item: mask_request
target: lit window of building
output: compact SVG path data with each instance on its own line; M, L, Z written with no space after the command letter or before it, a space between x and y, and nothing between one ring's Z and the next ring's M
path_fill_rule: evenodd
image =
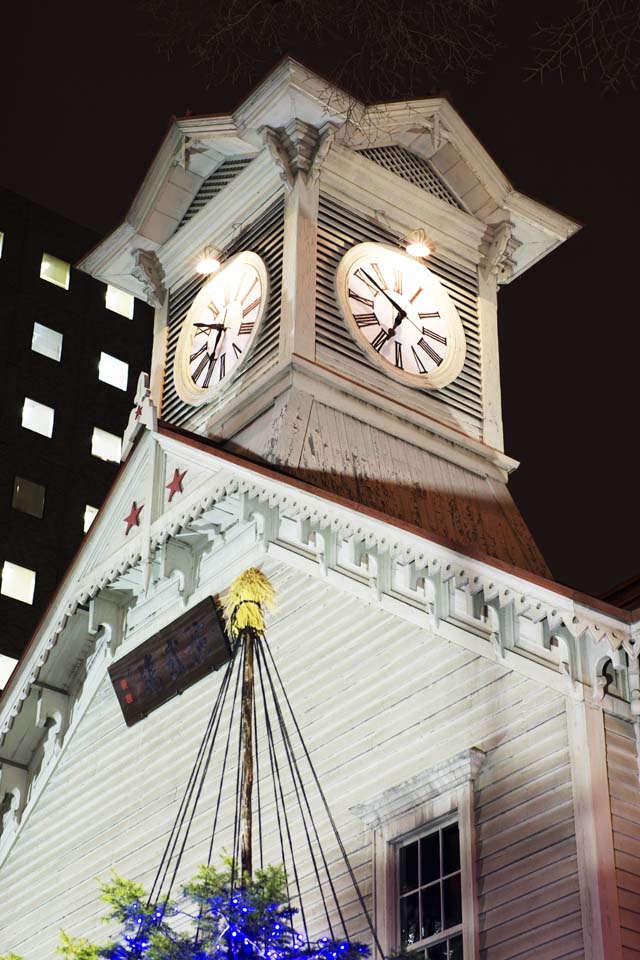
M8 561L4 561L1 578L0 589L1 594L27 604L32 604L35 587L36 575L34 571Z
M42 324L35 322L33 327L32 342L31 346L33 351L59 362L61 358L63 339L64 335Z
M0 691L2 691L6 686L10 677L18 662L16 658L0 654Z
M120 462L121 456L121 438L99 428L95 427L93 431L91 452L93 456L106 461Z
M128 382L128 364L106 353L101 352L98 370L98 375L100 380L109 384L122 390L126 390Z
M83 529L85 533L89 530L98 512L98 508L87 504L85 507L83 522Z
M55 411L51 408L32 399L27 397L24 402L22 416L22 426L34 432L50 438L53 432Z
M0 233L0 259L2 256L3 247L4 239L4 234L1 230Z
M46 490L44 486L19 476L15 476L14 481L12 500L12 508L40 519L43 517Z
M134 297L130 294L114 286L107 284L105 300L107 309L117 313L129 319L133 318L134 308Z
M70 275L70 264L52 255L45 252L42 256L40 272L40 278L55 285L67 290L69 289Z

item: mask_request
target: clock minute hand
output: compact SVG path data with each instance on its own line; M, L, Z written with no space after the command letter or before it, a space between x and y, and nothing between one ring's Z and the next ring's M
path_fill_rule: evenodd
M369 275L363 268L362 272L368 279L386 298L394 307L399 313L406 315L402 309L382 287L376 282L374 278Z

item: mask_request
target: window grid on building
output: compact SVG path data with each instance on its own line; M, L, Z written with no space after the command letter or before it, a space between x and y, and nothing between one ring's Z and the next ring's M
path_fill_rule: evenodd
M42 485L19 476L15 476L14 481L12 499L12 508L40 519L43 517L44 509L46 488Z
M29 569L5 560L3 564L0 585L0 594L27 604L33 604L36 576L35 571Z
M133 319L135 301L131 294L108 283L106 290L105 299L105 304L108 309L121 315L129 319Z
M34 322L31 347L32 351L36 352L42 355L59 362L61 359L63 340L63 334L38 322Z
M400 939L403 948L408 949L417 960L463 960L460 846L458 822L442 826L404 844L399 849L398 862L399 880L398 884L399 902Z
M126 391L128 383L128 364L104 352L101 352L98 368L98 376L100 380L121 390Z
M94 427L92 438L92 444L91 451L92 455L100 459L118 463L121 458L121 438L97 427Z
M65 261L46 252L44 252L42 256L40 271L40 278L48 282L67 290L69 289L70 275L70 264Z
M27 429L47 437L51 438L53 432L55 412L54 409L25 396L22 414L22 426Z

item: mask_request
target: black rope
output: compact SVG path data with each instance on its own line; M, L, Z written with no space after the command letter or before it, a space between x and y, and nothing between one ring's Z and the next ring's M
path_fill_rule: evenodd
M257 714L257 700L254 694L253 703L253 723L255 748L254 750L256 777L256 796L257 802L256 806L259 844L259 857L260 869L264 869L262 820L261 811L262 807L261 800L260 773L259 764L259 744Z
M265 661L265 671L269 681L271 696L274 704L285 751L306 839L330 934L334 939L334 933L317 862L302 801L300 790L304 796L306 806L315 834L318 844L319 840L312 814L300 776L299 770L288 734L282 713L269 672L267 663ZM345 939L349 938L346 926L337 898L334 897L345 935ZM263 657L264 655L261 649L257 649L257 657ZM325 859L325 868L328 874L327 864ZM297 782L300 781L300 789Z
M270 719L267 711L265 711L265 718L267 729L267 734L274 748L273 752L275 773L282 806L282 812L291 859L292 868L300 911L307 947L309 946L310 941L302 897L297 867L293 849L293 845L282 785L275 747ZM265 689L262 674L261 660L258 658L257 662L263 701L266 706Z
M159 864L147 902L147 908L152 903L155 894L159 899L160 892L164 883L170 862L176 847L180 830L182 826L206 750L207 744L214 726L216 715L225 697L234 663L231 659L228 664L205 730L205 733L199 746L196 756L182 799Z
M350 877L351 881L376 947L382 958L384 953L351 864L315 769L301 732L298 722L288 697L274 658L265 636L263 638L264 646L268 654L297 733L312 775L339 847L342 856Z

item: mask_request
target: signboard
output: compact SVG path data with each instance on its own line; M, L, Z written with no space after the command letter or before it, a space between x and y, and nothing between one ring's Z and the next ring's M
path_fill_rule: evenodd
M231 653L221 616L211 596L190 610L109 667L109 674L127 725L132 725L206 675L229 661Z

